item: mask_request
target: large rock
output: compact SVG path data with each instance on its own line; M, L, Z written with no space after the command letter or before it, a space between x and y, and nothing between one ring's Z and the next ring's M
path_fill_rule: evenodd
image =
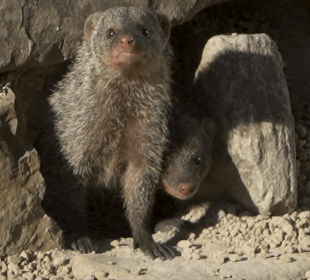
M38 154L32 145L27 142L26 135L26 125L22 111L18 101L14 93L8 86L4 86L0 91L0 194L0 256L6 254L17 254L26 249L46 249L58 247L58 229L46 215L41 207L41 203L45 188L44 179L39 171L40 163Z
M30 67L52 64L73 58L77 47L83 36L83 27L86 17L93 12L102 10L113 5L137 5L147 7L167 14L171 20L173 25L180 24L194 16L196 13L204 8L220 2L225 2L228 0L199 0L193 1L189 0L185 1L177 0L167 2L163 0L148 1L144 0L107 0L103 1L93 0L56 0L52 1L46 0L1 0L0 9L0 16L1 20L0 29L0 42L1 47L0 58L0 73L12 69L16 69L17 66Z
M246 208L255 213L263 213L282 214L292 211L296 205L296 197L297 189L294 127L289 98L289 94L282 69L283 65L281 56L275 44L267 34L244 35L233 34L232 36L217 36L210 39L205 46L200 64L195 75L195 95L208 115L217 123L218 129L215 150L213 157L214 163L204 183L203 190L215 196L224 196L228 198L234 198L241 202Z

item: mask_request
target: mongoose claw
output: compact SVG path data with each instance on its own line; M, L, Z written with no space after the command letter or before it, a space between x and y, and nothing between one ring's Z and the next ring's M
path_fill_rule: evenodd
M90 253L95 250L94 249L90 238L85 236L81 237L79 237L76 233L69 231L67 232L63 232L63 244L62 244L65 249L71 249L75 251L79 251L84 254Z
M93 251L94 251L92 243L90 239L91 238L86 237L82 237L71 243L71 248L75 251L79 251L84 254L91 253Z
M155 244L158 250L154 251L157 258L158 257L162 259L162 260L167 259L172 259L175 255L175 254L171 248L167 245L156 243Z
M139 247L145 255L149 256L154 260L155 258L159 258L163 260L166 260L171 259L175 257L175 254L173 250L167 245L156 243L153 241L149 241L147 242L139 242ZM137 247L136 245L135 248Z

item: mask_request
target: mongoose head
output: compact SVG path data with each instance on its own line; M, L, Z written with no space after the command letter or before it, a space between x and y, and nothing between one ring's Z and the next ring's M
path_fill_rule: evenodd
M177 126L172 129L170 144L170 148L168 149L164 159L164 165L160 188L164 190L171 195L179 199L183 200L191 198L198 190L203 180L207 174L211 166L212 160L213 139L216 131L215 124L211 119L206 118L200 121L188 116L183 116L179 121Z
M103 12L98 12L90 15L85 22L84 28L85 38L90 47L94 59L98 68L103 67L113 71L124 73L134 73L145 74L150 72L149 70L158 66L163 58L163 53L168 41L170 33L170 20L164 15L150 12L141 8L133 7L118 7L109 9Z

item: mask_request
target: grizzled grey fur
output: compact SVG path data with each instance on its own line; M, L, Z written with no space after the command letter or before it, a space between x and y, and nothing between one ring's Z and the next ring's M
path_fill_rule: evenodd
M57 89L50 99L50 104L55 115L56 134L61 147L61 152L84 187L99 187L120 190L124 199L128 219L132 230L135 246L139 246L143 252L152 257L171 258L174 254L168 247L154 242L149 226L154 200L154 195L161 171L162 155L166 145L168 132L167 125L167 115L171 106L170 89L170 66L171 52L168 42L170 31L170 23L167 17L134 7L118 7L90 15L84 24L85 39L72 66L71 70L59 84Z

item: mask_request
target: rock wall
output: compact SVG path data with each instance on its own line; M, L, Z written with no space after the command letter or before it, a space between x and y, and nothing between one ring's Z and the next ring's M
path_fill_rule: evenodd
M46 216L41 206L41 203L45 188L45 182L39 170L40 162L38 154L34 148L28 141L26 135L26 123L19 103L14 93L8 86L4 86L0 91L0 194L0 203L1 207L0 216L0 255L9 254L20 252L25 248L39 249L40 248L46 249L58 246L58 231L51 219Z
M225 2L228 0L208 0L184 1L178 0L166 2L162 0L149 1L145 0L119 0L115 1L109 0L102 1L94 0L68 0L64 1L60 0L56 0L51 3L49 0L2 0L0 8L1 25L0 26L0 42L6 42L1 46L0 61L0 73L5 71L23 67L27 68L58 63L68 59L72 59L78 45L82 38L84 22L87 16L93 12L103 10L109 7L117 5L137 5L150 8L157 11L167 14L171 20L173 25L181 24L192 17L198 12L204 8L220 2Z

